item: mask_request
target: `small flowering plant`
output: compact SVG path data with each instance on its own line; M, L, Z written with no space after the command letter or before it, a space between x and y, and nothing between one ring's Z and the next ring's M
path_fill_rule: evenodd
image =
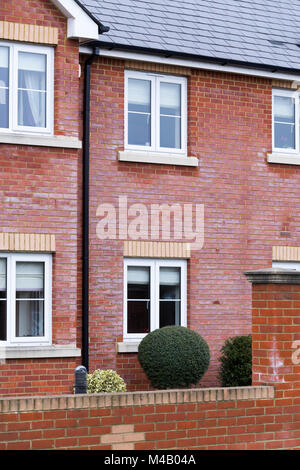
M110 369L106 370L97 369L93 373L87 374L87 393L103 393L122 392L126 392L126 386L125 382L122 377L119 376L115 371Z

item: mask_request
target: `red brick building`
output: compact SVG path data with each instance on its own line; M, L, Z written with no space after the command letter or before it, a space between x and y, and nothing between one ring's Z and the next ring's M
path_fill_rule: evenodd
M0 45L3 51L0 61L0 105L2 116L0 140L2 212L1 219L1 362L0 367L2 395L38 394L71 392L75 365L83 363L90 369L109 368L117 370L133 390L148 389L147 381L138 364L136 353L139 341L151 330L169 324L180 324L198 331L208 342L212 355L211 366L200 384L217 385L218 354L227 336L251 333L251 291L243 273L247 270L270 267L276 262L298 263L300 259L299 236L299 100L298 83L300 75L296 20L300 13L295 6L288 15L284 34L281 30L279 7L271 0L265 13L253 4L224 8L216 1L212 12L204 1L195 1L193 10L184 2L161 3L132 2L134 9L126 2L29 0L27 10L19 13L19 2L6 0L0 9ZM259 19L265 25L258 31L251 19Z
M0 5L0 52L1 56L0 99L1 128L0 135L1 185L1 254L1 299L0 378L2 395L41 394L71 392L75 367L81 363L81 204L81 96L79 77L79 38L85 28L85 36L92 38L98 35L98 26L74 3L69 11L59 4L75 2L54 2L41 0L24 2L5 0Z

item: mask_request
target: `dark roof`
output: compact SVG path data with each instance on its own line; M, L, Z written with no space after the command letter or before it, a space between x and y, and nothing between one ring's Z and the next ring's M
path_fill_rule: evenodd
M109 32L100 35L99 40L105 45L125 48L174 53L174 55L187 55L204 58L254 64L284 69L300 70L300 0L158 0L79 0L83 7L87 9L95 19L110 28Z

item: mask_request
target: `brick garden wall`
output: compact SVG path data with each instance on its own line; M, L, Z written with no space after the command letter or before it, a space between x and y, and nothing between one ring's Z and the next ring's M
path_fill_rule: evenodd
M59 449L146 450L159 449L264 449L300 447L299 425L300 411L294 417L289 406L281 407L276 406L273 387L258 387L239 389L218 389L153 392L138 392L103 396L64 396L0 400L0 450Z
M105 450L210 449L268 450L275 449L300 449L300 361L295 354L295 342L299 340L299 315L300 273L292 275L293 281L289 285L273 284L276 274L262 283L261 273L256 281L253 274L247 274L253 284L253 387L247 387L155 391L112 394L78 395L0 399L0 449L101 449ZM287 277L283 274L281 281Z
M75 149L5 144L0 144L0 232L33 233L49 233L56 236L56 251L53 257L53 267L52 288L53 292L52 315L52 326L53 344L76 344L80 348L80 304L78 300L78 291L80 287L77 258L80 254L78 246L80 206L78 200L78 174L80 170L79 151ZM79 85L78 73L79 55L77 41L66 40L67 21L50 0L27 0L22 8L20 0L2 0L0 6L0 19L9 22L35 25L58 28L58 42L54 49L55 64L54 87L54 135L78 138L80 129ZM0 360L0 396L15 395L62 393L72 393L73 372L78 363L77 358L33 359Z

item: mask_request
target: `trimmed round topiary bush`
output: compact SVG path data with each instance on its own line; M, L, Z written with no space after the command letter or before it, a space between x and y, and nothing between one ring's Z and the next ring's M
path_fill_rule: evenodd
M103 393L122 392L126 392L126 385L122 377L121 377L113 370L106 370L96 369L93 373L87 374L87 393Z
M251 335L240 335L242 336L231 337L226 340L221 350L221 356L220 360L221 364L219 375L222 387L247 386L252 384L252 339Z
M208 345L201 335L185 327L179 326L166 326L150 333L141 341L138 351L138 359L152 386L158 389L179 388L187 387L193 384L197 384L208 368L210 360L210 354Z

